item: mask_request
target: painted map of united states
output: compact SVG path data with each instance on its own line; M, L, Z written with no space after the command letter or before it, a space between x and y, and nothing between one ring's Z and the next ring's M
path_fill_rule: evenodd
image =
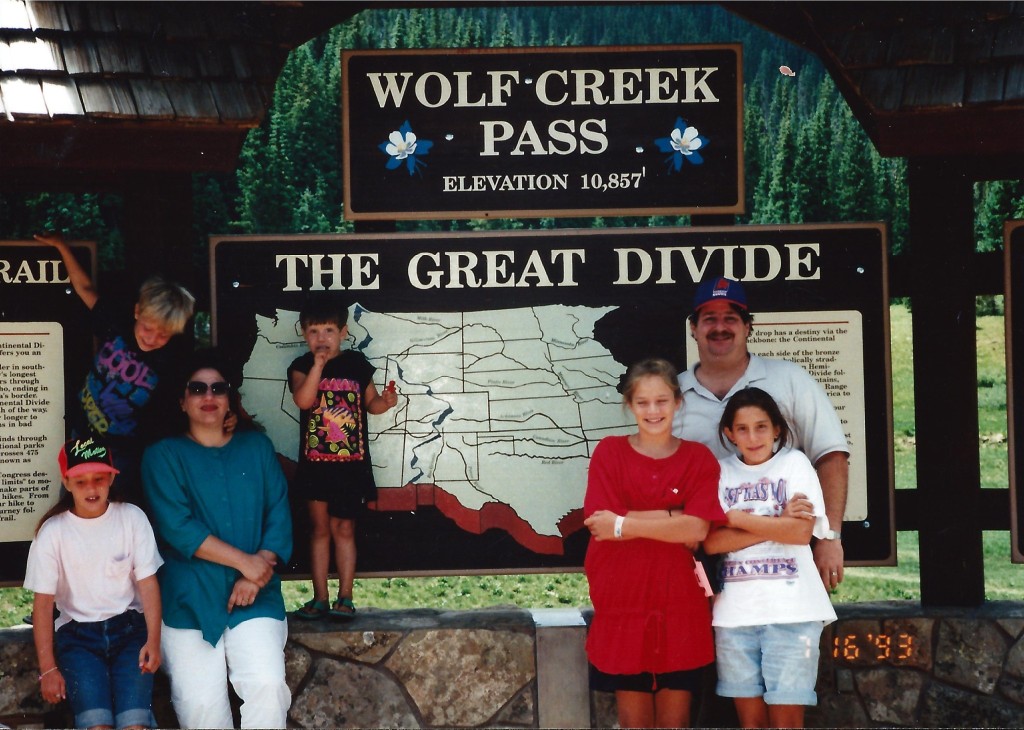
M374 379L378 392L393 380L400 396L397 408L370 418L369 427L379 510L414 510L423 505L435 506L462 529L478 534L491 527L505 530L518 542L537 553L562 554L563 538L580 527L587 466L594 444L606 435L630 432L632 423L615 388L623 368L594 337L594 324L614 308L556 305L461 313L428 313L372 312L356 304L350 309L348 346L360 350L377 369ZM257 315L258 338L244 370L243 405L265 426L279 454L296 460L298 413L284 378L289 363L306 350L295 311L278 310L276 319Z

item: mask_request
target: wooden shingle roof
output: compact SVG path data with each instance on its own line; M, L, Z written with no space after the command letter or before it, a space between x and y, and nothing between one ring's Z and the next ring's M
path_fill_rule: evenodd
M94 171L97 164L103 167L102 155L137 158L123 163L130 168L193 170L233 169L245 132L260 123L269 105L278 73L292 48L360 10L361 4L284 2L51 2L31 0L0 0L0 137L5 169L53 168L56 153L64 170ZM102 151L85 149L99 144Z
M727 2L722 5L732 12L808 48L820 58L881 154L890 156L995 155L1024 151L1024 2Z

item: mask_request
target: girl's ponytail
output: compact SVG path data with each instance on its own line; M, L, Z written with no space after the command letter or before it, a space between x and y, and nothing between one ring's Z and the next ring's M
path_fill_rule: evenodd
M52 506L41 518L35 528L35 534L37 534L45 522L50 518L71 510L74 505L73 495L66 489L62 488L60 497L57 503Z

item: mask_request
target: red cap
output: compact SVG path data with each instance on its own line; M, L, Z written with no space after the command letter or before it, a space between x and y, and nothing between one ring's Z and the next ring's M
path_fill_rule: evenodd
M73 439L66 442L59 453L58 458L62 477L66 478L90 473L105 472L116 474L120 472L113 465L112 452L107 446L93 436L86 439Z

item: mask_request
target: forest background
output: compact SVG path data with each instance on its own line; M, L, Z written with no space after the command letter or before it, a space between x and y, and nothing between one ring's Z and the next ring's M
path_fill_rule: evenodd
M892 254L899 255L907 248L908 207L906 159L880 158L816 56L711 4L640 3L624 5L490 6L367 10L292 51L280 75L264 124L248 133L234 174L194 174L194 234L189 246L198 281L208 281L207 237L212 234L341 233L353 230L343 218L341 157L340 54L343 49L530 47L734 43L743 44L746 213L735 218L738 224L886 221ZM123 249L119 224L123 201L115 194L0 194L0 232L9 240L26 239L41 229L61 231L69 238L98 242L100 275L121 270ZM393 584L401 593L423 580L422 587L397 599L400 605L448 604L448 597L471 595L473 605L511 600L523 605L582 605L588 602L582 575L500 576L369 581L380 605L390 605ZM983 479L988 487L1006 488L1005 369L1000 361L1002 296L979 297L979 314L995 320L978 331L993 330L979 365L979 400L993 415L982 418ZM608 217L397 222L398 231L492 230L689 225L688 216ZM980 182L974 188L977 251L1002 250L1004 219L1024 217L1024 180ZM878 590L846 593L841 599L916 598L916 533L900 533L901 578L883 578ZM903 488L914 488L912 380L893 388L910 399L895 406L897 481ZM1020 566L1009 566L1007 533L986 533L986 555L990 554L1000 597L1024 597ZM906 346L905 378L911 378L908 320L905 334L896 335L901 313L893 311L894 380L900 377L898 348ZM13 589L0 591L0 626L5 608L17 616L25 596ZM209 338L208 312L197 315L197 341ZM795 77L779 73L782 64L796 72Z

